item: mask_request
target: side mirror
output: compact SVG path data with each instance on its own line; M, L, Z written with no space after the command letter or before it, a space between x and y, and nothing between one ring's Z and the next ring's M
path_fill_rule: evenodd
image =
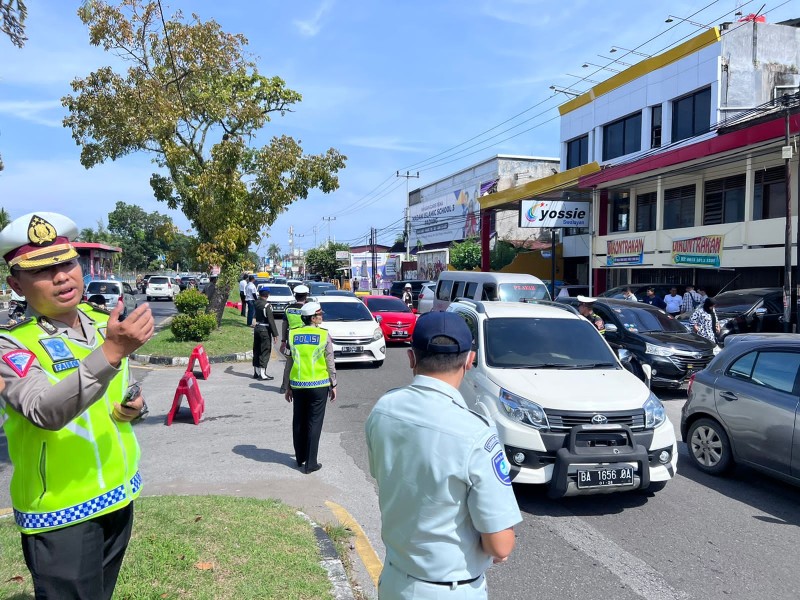
M378 323L380 324L382 322L383 318L381 315L376 315L375 318L377 322Z
M755 310L756 317L757 316L762 317L767 314L768 310L764 307L760 307Z
M645 377L645 382L648 388L651 388L652 377L656 371L650 365L645 363L641 365L641 367Z
M412 308L411 312L416 315L417 313L418 315L418 309L416 308Z
M631 352L628 350L623 348L619 348L617 351L619 358L621 362L625 362L630 361L631 357Z
M605 324L605 329L606 333L617 333L618 329L616 325L612 324Z

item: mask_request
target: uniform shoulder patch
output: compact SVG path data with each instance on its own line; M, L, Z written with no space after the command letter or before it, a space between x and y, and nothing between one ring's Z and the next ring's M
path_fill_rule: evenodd
M2 357L3 361L20 377L25 377L36 358L34 353L25 349L16 349L5 353Z
M498 479L503 485L510 486L512 482L510 478L510 468L502 450L493 456L492 461L493 470Z
M494 448L499 444L498 435L494 434L489 437L484 445L484 448L486 451L491 453Z
M4 324L0 324L0 329L9 331L14 329L33 320L33 317L28 317L18 320L10 320Z

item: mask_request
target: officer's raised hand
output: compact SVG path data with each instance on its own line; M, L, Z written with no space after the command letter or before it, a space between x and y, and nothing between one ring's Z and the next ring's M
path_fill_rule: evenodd
M108 319L105 342L101 347L109 363L114 366L119 366L121 360L131 354L145 343L154 334L154 321L151 310L148 304L144 304L138 307L123 320L119 318L125 308L121 300L113 309Z

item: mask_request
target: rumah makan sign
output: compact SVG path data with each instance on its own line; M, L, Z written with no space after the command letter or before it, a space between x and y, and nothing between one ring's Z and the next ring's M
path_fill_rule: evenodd
M724 235L707 235L683 239L673 240L672 245L672 264L678 265L719 267L721 263L721 256L723 248Z
M520 205L519 226L526 228L556 228L575 227L582 228L589 227L589 210L590 204L585 202L530 200L521 200Z
M607 266L622 266L639 265L643 264L644 237L637 238L617 239L607 241Z

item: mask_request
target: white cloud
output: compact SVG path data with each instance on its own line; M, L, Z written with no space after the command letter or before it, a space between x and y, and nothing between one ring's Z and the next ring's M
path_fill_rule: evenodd
M332 7L334 3L333 0L323 0L313 16L307 20L294 20L293 23L301 34L307 37L313 37L317 35L321 29L323 17Z
M414 145L394 137L355 137L344 140L342 144L373 149L403 152L427 152L428 150L418 145Z
M8 115L15 118L31 122L49 127L62 128L62 121L60 117L50 112L62 109L60 100L29 101L31 100L17 100L15 101L0 101L0 114ZM50 116L46 115L45 113L51 113Z

